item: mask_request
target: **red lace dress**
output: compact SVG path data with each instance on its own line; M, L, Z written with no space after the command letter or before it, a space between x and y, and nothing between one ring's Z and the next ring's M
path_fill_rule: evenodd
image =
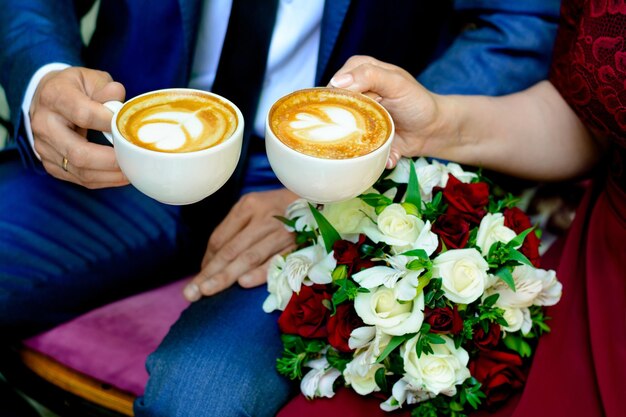
M567 238L557 269L557 275L564 285L563 296L559 304L548 311L552 332L541 339L523 391L494 413L480 412L480 416L549 417L626 417L626 113L626 0L564 0L560 27L556 43L550 80L590 130L611 143L606 162L600 165L599 173L581 204ZM388 415L379 409L379 399L361 397L346 389L341 389L333 399L306 400L300 394L279 413L279 417L333 416L348 417L409 416L405 410Z

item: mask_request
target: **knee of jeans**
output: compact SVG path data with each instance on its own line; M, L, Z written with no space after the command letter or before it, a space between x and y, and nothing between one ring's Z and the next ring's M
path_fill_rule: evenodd
M148 358L147 366L150 376L144 396L137 399L135 403L135 413L136 417L155 416L241 417L250 416L255 417L274 416L291 395L291 385L288 380L279 376L275 370L275 358L268 359L254 349L245 352L223 349L220 356L219 349L193 349L189 346L174 350L171 345L164 344Z

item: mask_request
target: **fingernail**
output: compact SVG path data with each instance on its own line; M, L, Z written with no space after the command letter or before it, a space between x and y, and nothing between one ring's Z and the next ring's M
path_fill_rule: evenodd
M212 280L208 280L210 281L205 281L201 283L201 290L202 294L206 295L210 295L214 292L215 284Z
M330 84L335 87L340 88L344 88L350 86L353 82L353 76L350 74L342 74L334 77L330 80Z
M201 293L200 295L199 287L195 284L189 284L184 288L183 293L186 299L191 302L195 302L201 298Z
M242 275L239 279L239 283L243 286L248 286L250 285L252 281L252 277L250 275L244 274L246 275Z

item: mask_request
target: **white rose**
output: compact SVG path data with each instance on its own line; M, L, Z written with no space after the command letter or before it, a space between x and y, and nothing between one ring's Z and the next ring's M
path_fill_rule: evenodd
M438 246L437 236L431 230L431 225L429 221L425 223L417 217L407 213L405 209L399 204L391 204L384 209L378 217L376 226L371 222L367 222L363 231L372 241L376 243L383 242L392 246L392 253L397 254L413 249L420 248L425 250L430 256Z
M354 357L352 361L348 363L343 373L346 383L352 386L352 387L359 395L367 395L375 391L380 391L380 387L376 384L375 375L378 370L385 367L381 364L371 363L364 352Z
M297 199L286 208L285 217L291 220L295 220L295 228L285 227L290 231L296 231L313 230L317 228L317 224L310 209L308 200L302 199Z
M333 388L334 383L341 374L341 372L334 368L331 368L325 357L306 362L304 366L312 368L303 378L300 385L301 392L306 397L310 399L317 397L324 397L331 398L335 395Z
M283 274L283 270L285 263L285 258L279 255L275 255L271 260L268 268L267 281L267 289L270 294L264 302L262 307L265 312L269 313L275 310L283 311L287 305L293 293L288 281L287 276Z
M369 217L375 218L375 209L358 198L354 198L343 202L323 205L322 214L340 234L358 234L363 232L363 228Z
M395 297L394 290L382 286L367 293L358 293L355 299L354 305L357 313L366 324L376 326L382 331L390 335L403 335L409 333L417 332L422 324L424 316L423 312L424 308L424 296L422 291L413 301L400 303Z
M468 304L478 299L483 293L488 280L487 271L489 267L485 260L475 248L468 249L455 249L446 251L435 258L433 262L433 277L442 279L442 288L446 297L453 302L457 303Z
M418 335L407 341L401 348L401 354L404 360L405 380L415 387L421 388L436 395L441 394L451 396L456 394L456 385L461 383L471 376L467 366L469 359L469 354L462 348L456 348L452 339L446 336L441 336L445 340L444 344L432 344L433 354L422 354L418 357L416 348Z
M500 213L488 213L483 218L479 226L475 244L481 248L483 256L487 255L492 244L496 242L500 242L507 243L511 240L516 237L516 233L511 229L505 226L504 225L504 216Z
M532 325L532 321L529 308L525 308L505 307L501 307L504 311L503 317L506 321L508 326L501 326L504 331L508 333L516 332L521 330L522 334L526 334L531 331Z

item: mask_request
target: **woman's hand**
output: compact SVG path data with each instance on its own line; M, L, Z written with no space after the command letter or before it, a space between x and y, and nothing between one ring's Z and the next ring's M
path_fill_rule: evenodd
M394 167L401 156L409 156L428 155L430 146L429 139L441 128L440 115L438 104L440 97L430 92L417 82L413 76L401 68L367 56L352 56L334 76L330 82L331 86L363 93L378 101L390 112L395 124L395 137L387 165L388 169Z

